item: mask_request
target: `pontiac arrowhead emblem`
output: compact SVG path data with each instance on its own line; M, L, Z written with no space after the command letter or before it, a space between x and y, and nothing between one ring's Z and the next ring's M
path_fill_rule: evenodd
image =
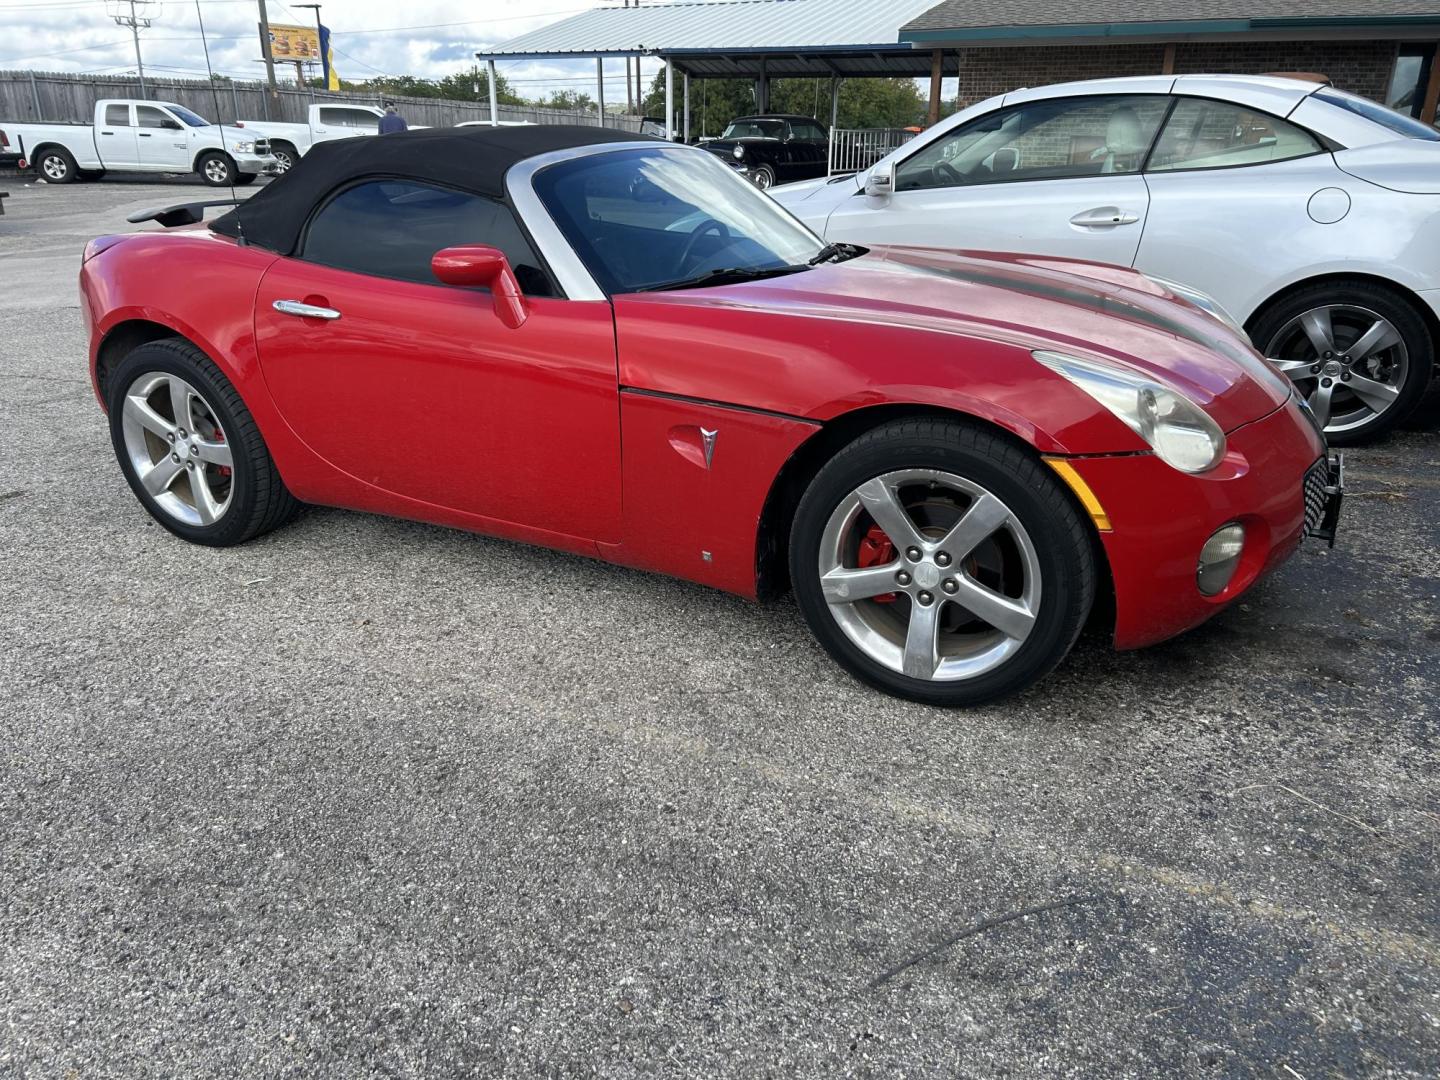
M711 430L700 427L700 433L702 437L705 463L707 470L712 466L718 429Z

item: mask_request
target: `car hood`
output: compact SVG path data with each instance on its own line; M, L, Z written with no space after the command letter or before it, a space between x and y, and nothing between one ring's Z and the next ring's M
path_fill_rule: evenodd
M783 206L791 207L800 203L819 199L823 196L831 196L824 200L828 206L856 193L859 181L856 175L844 175L778 185L768 189L768 194Z
M1119 364L1184 393L1228 432L1282 407L1291 394L1290 385L1247 342L1210 316L1134 270L1070 259L906 247L876 247L863 257L805 272L744 284L649 295L687 303L747 308L803 317L881 324L1012 344L1014 363L1033 365L1038 378L1051 374L1028 355L1031 350L1048 349ZM935 379L944 380L945 369L937 366Z
M730 154L736 146L752 147L757 146L772 146L777 147L781 145L779 139L755 138L742 138L738 139L715 139L702 144L702 148L717 153Z
M1333 159L1342 171L1373 184L1398 192L1424 194L1440 194L1440 143L1414 139L1402 139L1336 152Z

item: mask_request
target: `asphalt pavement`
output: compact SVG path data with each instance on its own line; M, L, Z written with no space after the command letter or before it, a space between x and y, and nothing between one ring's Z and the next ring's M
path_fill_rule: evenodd
M193 184L102 182L50 188L12 179L0 229L0 1077L898 1076L919 1077L1434 1077L1440 1057L1440 786L1440 404L1383 445L1350 453L1350 495L1337 548L1310 546L1241 603L1203 628L1149 651L1117 655L1092 636L1037 690L994 708L950 713L893 700L854 683L820 653L789 599L760 607L699 587L496 540L363 514L312 508L291 526L236 550L190 547L152 523L124 484L88 380L75 281L82 244L145 205L211 195Z

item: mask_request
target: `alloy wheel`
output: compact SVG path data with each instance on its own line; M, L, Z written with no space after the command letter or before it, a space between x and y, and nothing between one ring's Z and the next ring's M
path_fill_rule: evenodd
M49 180L62 180L68 175L68 167L64 159L57 155L49 155L42 161L42 171Z
M272 152L276 160L276 166L277 172L282 174L288 171L293 165L293 161L288 151L279 150Z
M895 672L926 681L955 681L975 678L1002 665L1020 649L1035 627L1041 596L1040 564L1032 539L1013 511L997 495L954 473L924 469L893 471L866 481L841 500L828 519L821 539L818 569L821 587L833 618L852 643L874 661Z
M1364 427L1391 408L1399 398L1409 372L1409 354L1404 338L1392 323L1374 311L1356 305L1332 304L1315 307L1285 322L1266 345L1265 355L1294 382L1326 433L1341 433Z
M179 377L162 372L152 372L136 377L124 395L122 419L123 438L128 459L140 484L162 510L177 521L192 526L209 526L219 521L230 507L233 490L232 455L230 445L213 409L193 386Z
M204 168L206 178L214 184L223 184L227 182L229 177L229 167L225 162L217 158L212 158L205 163Z

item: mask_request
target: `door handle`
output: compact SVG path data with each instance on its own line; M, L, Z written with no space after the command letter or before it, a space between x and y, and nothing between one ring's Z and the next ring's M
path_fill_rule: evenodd
M137 133L138 137L152 137L152 133L144 132Z
M283 314L305 318L314 318L329 321L339 319L342 315L339 311L326 307L316 306L293 300L275 300L272 305L273 309Z
M1096 228L1132 224L1139 221L1138 215L1114 206L1107 206L1089 209L1076 214L1069 219L1071 224L1082 227Z

